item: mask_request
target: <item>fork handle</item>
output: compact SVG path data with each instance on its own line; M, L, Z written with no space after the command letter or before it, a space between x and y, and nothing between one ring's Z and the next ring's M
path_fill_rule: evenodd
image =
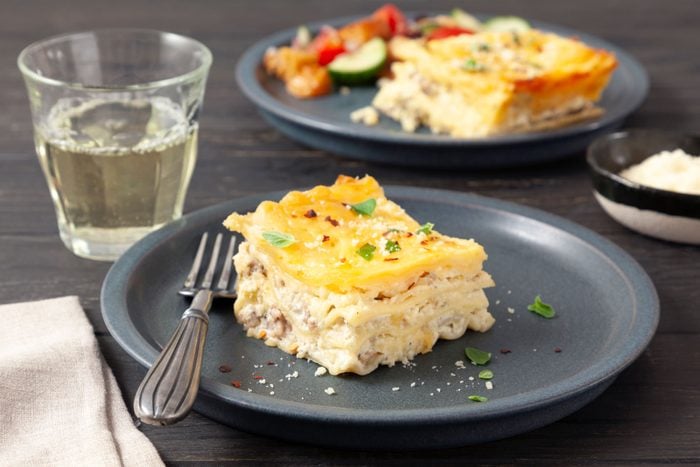
M205 340L208 327L208 311L211 305L212 295L210 291L203 290L197 292L191 306L184 312L176 330L146 375L138 389L134 401L134 410L137 417L147 424L164 426L173 424L185 418L193 406L199 386Z

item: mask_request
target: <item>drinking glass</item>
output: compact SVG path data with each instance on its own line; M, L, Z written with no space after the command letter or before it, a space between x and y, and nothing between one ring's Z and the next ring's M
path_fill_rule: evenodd
M212 60L211 52L200 42L180 35L158 31L134 29L106 29L57 36L29 45L19 55L18 64L26 83L33 121L35 147L55 208L60 236L65 245L76 255L99 260L113 260L144 235L181 216L187 189L196 162L198 122L207 76Z

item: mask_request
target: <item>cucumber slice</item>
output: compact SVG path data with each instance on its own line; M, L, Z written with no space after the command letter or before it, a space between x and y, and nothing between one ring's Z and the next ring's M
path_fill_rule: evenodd
M375 80L386 62L387 58L387 50L386 43L380 38L374 38L361 46L360 48L353 52L341 54L329 64L328 69L330 75L334 82L340 85L353 85L368 84Z
M475 32L480 31L484 27L478 19L459 8L456 8L452 10L450 15L457 24L460 27L471 30Z
M518 32L522 32L530 30L531 28L530 24L525 20L519 17L511 16L500 16L492 18L485 23L485 27L490 31L503 32L503 31Z

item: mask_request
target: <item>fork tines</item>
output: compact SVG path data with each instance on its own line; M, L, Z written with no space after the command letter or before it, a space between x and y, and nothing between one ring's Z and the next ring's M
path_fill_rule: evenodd
M220 259L220 253L223 237L223 233L218 233L215 237L209 258L208 266L202 277L202 264L205 259L209 234L205 231L200 240L196 255L189 273L183 285L182 293L190 293L197 290L204 289L212 290L216 294L224 295L233 293L230 285L230 281L233 264L231 260L236 243L236 237L231 235L225 255ZM217 271L220 273L215 287L211 288ZM201 277L201 282L197 285L198 277ZM217 267L221 261L221 266Z

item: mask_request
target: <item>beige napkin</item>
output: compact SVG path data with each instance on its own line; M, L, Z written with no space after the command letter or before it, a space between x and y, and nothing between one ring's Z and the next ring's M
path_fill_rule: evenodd
M154 466L163 465L155 449L147 438L134 426L110 368L104 363L91 327L76 297L64 297L54 299L0 306L0 465L27 465Z

